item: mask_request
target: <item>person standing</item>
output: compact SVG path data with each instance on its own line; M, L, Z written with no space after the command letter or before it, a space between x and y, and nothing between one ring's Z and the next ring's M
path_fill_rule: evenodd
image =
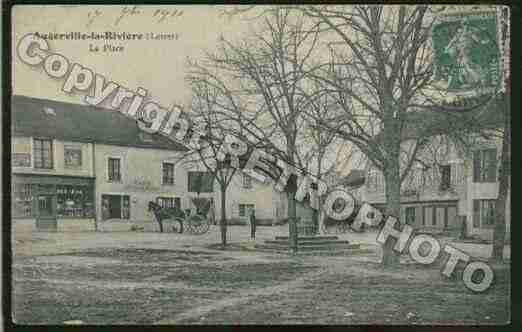
M254 240L255 240L256 226L256 222L255 211L252 207L252 209L250 209L250 219L251 235L251 239Z

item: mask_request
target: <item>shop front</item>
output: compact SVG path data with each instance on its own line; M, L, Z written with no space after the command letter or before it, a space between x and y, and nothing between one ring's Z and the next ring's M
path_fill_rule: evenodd
M63 220L66 224L68 220L94 219L95 215L94 184L94 178L66 176L58 176L27 174L13 174L12 181L12 215L13 219L34 219L37 230L56 230L58 227L58 219Z

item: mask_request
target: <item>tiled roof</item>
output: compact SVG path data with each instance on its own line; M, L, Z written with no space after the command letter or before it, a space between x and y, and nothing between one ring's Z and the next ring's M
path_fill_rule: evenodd
M139 129L135 120L130 119L119 112L91 106L68 103L17 95L14 95L11 100L11 123L12 135L19 136L51 137L68 141L94 142L103 144L165 149L180 151L188 151L183 145L172 141L160 135L150 135Z

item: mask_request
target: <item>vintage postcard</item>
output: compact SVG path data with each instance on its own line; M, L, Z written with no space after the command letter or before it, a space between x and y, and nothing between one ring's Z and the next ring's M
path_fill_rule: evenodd
M493 5L162 5L45 5L11 4L5 12L10 16L11 95L6 96L11 125L7 140L11 174L8 188L11 259L11 316L4 319L8 325L245 325L249 324L388 325L505 325L511 323L511 236L510 7Z

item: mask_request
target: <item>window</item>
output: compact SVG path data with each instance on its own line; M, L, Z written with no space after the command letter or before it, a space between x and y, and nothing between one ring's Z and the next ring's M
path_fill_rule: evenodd
M13 137L12 140L11 154L12 160L12 167L31 167L31 138L27 137Z
M496 200L490 199L485 200L473 200L473 206L474 204L473 213L473 227L480 228L494 228L495 218Z
M117 182L121 181L120 163L120 159L118 158L109 158L108 161L108 178L109 182Z
M427 226L428 225L433 224L433 220L434 208L431 206L424 206L423 209L423 218L422 222L423 226ZM435 222L436 224L436 221Z
M173 198L175 197L157 197L157 204L164 208L175 208L173 207L181 208L181 204L180 199L179 197Z
M497 167L496 152L497 152L495 148L491 149L487 149L474 151L473 156L473 182L496 182L496 171Z
M213 192L213 178L212 174L208 172L195 171L193 172L188 172L188 192L205 193L209 193Z
M163 163L162 170L163 175L162 180L163 178L162 183L164 185L173 185L174 183L174 164L172 163Z
M442 190L446 190L450 188L451 186L451 166L449 165L443 165L441 166L440 167L440 172L441 176L440 189Z
M81 146L75 145L64 145L64 155L65 167L70 168L81 168L82 164L82 151Z
M84 218L94 217L94 199L93 188L88 186L59 185L56 189L57 193L57 217L68 217L77 218L86 217Z
M35 138L33 142L34 152L34 168L50 169L54 168L53 167L53 154L52 139L39 139Z
M255 208L254 204L239 204L239 217L248 217L250 216L250 212L251 210L255 210Z
M375 170L372 170L368 172L368 180L367 178L368 184L368 188L372 190L382 190L384 187L383 174Z
M12 166L15 167L30 167L31 165L31 157L30 153L12 153Z
M405 210L405 220L406 224L411 225L415 224L415 207L406 207Z
M245 174L242 175L243 179L242 180L243 188L250 189L248 188L252 188L252 179L249 175Z

